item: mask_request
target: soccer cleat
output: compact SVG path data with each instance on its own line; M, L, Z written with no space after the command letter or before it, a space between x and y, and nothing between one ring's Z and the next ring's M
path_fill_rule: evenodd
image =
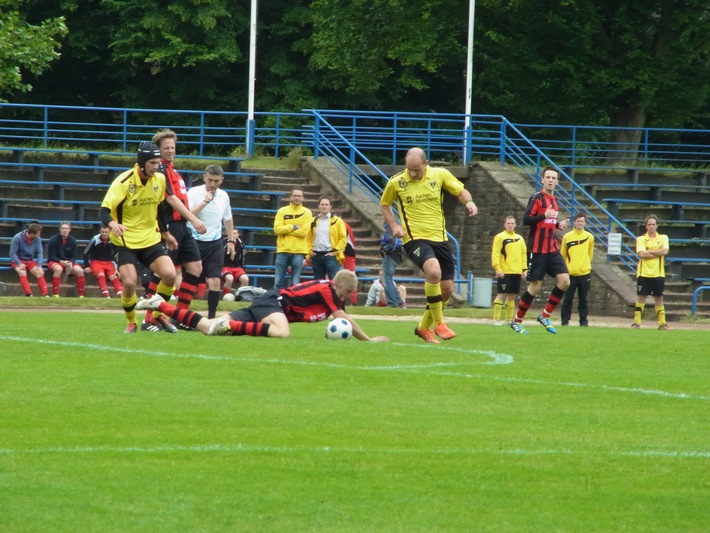
M670 326L666 323L663 324L658 326L658 330L662 330L667 331L671 330Z
M209 327L207 334L211 336L218 335L227 335L231 333L229 322L231 318L229 314L227 314L215 319L213 319Z
M640 324L633 322L630 327L632 329L640 329Z
M539 323L545 327L548 332L552 334L557 334L556 330L552 324L550 318L545 318L541 316L543 315L538 315L537 319L538 323Z
M415 327L415 335L423 339L426 343L439 344L441 343L437 340L433 331L428 329L424 330Z
M141 330L143 331L156 332L161 331L162 328L159 324L145 321L144 320L141 324Z
M520 334L528 334L528 331L523 327L521 323L516 323L514 320L510 322L510 326L513 331Z
M33 297L33 294L29 293L31 294L27 294L24 296L29 297Z
M155 295L148 299L143 299L137 302L136 307L137 310L159 310L160 303L164 302L163 298L159 295Z
M173 318L171 318L170 321L171 325L180 330L187 331L197 331L196 329L180 322Z
M152 320L161 327L161 329L168 333L172 334L177 333L178 329L163 315L156 317Z
M122 297L122 291L118 291L116 295L118 298Z
M136 323L129 323L124 331L124 333L136 333L137 331L137 327Z
M60 297L59 294L55 294L54 293L53 298L58 298Z
M437 336L443 340L448 340L453 339L457 334L451 330L445 323L441 322L435 327L434 332Z

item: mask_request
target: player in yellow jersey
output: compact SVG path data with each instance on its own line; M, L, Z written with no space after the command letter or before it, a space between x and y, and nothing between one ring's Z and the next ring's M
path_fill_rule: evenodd
M514 216L508 214L503 221L504 230L496 235L493 240L491 256L492 266L495 273L497 288L497 293L493 303L494 325L502 325L501 318L503 305L505 301L505 310L506 320L509 324L514 319L516 300L520 291L522 278L527 269L527 246L524 238L515 232L516 220Z
M630 327L636 329L640 328L641 321L647 296L651 294L654 298L657 321L659 330L671 330L666 322L663 295L665 284L665 257L669 251L669 241L667 236L657 233L658 219L655 215L648 215L644 222L646 233L636 239L636 252L640 259L637 268L637 291L638 297L634 314L634 321Z
M100 216L102 223L109 228L114 260L116 261L123 285L122 300L123 309L128 321L125 333L133 333L137 332L135 307L137 302L136 289L138 278L136 266L138 261L150 268L161 280L158 286L158 292L167 302L173 293L176 274L175 268L162 242L164 239L169 250L177 247L177 241L167 230L167 224L158 219L158 206L165 198L165 176L159 172L161 155L159 147L151 142L142 142L137 152L137 163L133 168L121 174L112 182L101 205Z
M455 262L447 237L443 207L443 196L444 190L455 196L465 205L468 217L475 216L479 210L464 185L446 169L430 167L424 151L419 148L412 148L407 153L405 160L406 170L391 177L386 185L380 200L380 208L386 224L390 226L394 237L402 239L404 249L410 259L424 272L427 303L426 309L414 332L426 342L438 344L437 336L444 340L455 338L455 333L444 323L443 308L453 293L454 284ZM392 207L397 202L401 224L396 221Z
M571 318L574 295L578 292L578 309L580 326L588 326L588 295L591 284L591 273L595 239L593 235L585 230L587 217L583 214L577 214L574 218L573 229L563 237L561 245L561 253L567 265L570 276L570 285L564 296L561 308L561 326L568 326Z

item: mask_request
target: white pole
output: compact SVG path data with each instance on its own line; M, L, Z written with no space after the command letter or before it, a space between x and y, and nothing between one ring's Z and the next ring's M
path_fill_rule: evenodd
M469 135L471 124L472 102L473 66L474 27L475 13L475 0L469 0L469 14L468 33L467 52L466 75L466 93L465 110L466 118L465 122L466 132L465 139L466 145L464 148L464 165L470 164Z
M248 114L246 138L246 147L247 157L253 157L254 153L255 128L254 115L255 100L256 62L257 21L258 4L258 0L251 0L250 40L249 78L248 107Z

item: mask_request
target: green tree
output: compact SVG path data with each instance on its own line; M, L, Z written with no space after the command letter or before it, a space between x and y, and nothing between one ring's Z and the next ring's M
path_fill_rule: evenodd
M492 1L482 3L481 17L484 21L477 56L477 93L486 106L494 108L514 121L573 124L577 123L607 125L632 129L614 132L613 142L619 143L617 156L622 159L634 158L643 126L680 127L688 125L694 114L710 97L710 8L705 0L649 0L642 2L631 0L558 0Z
M59 56L60 39L66 34L67 30L64 19L60 17L43 20L39 25L30 24L20 13L16 3L2 0L0 4L0 98L19 92L26 92L32 90L32 85L27 82L23 72L37 75L42 73L52 61L56 60Z

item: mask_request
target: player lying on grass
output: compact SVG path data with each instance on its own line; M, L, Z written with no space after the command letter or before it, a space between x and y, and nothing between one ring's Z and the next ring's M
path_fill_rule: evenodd
M156 296L139 302L136 308L158 310L184 324L194 328L206 335L243 335L287 338L290 334L290 322L318 322L330 318L344 318L352 324L353 334L357 339L365 341L386 342L390 338L383 336L370 338L344 310L344 302L356 288L358 281L355 273L347 270L340 270L331 281L323 280L308 281L285 289L273 289L262 295L256 296L249 307L235 311L215 319L208 319L189 309L180 309L164 301L162 297Z

